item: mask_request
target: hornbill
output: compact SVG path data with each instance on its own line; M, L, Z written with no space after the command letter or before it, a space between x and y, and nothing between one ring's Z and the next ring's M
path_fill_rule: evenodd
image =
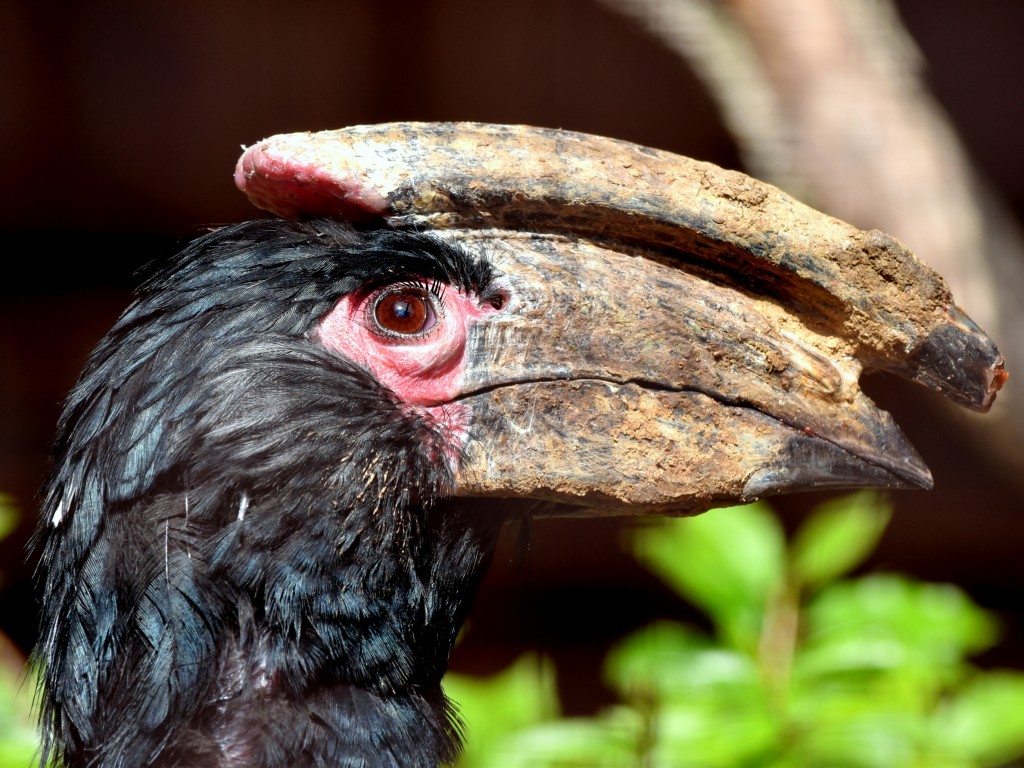
M91 355L60 419L40 527L41 637L35 655L42 677L43 756L69 766L432 766L457 758L460 726L439 684L456 636L505 521L530 514L689 514L770 494L826 487L931 487L929 472L892 420L858 390L861 370L886 371L927 384L969 407L986 410L1006 375L990 340L954 305L944 282L892 238L833 220L742 174L624 142L553 130L474 124L395 124L273 137L245 150L235 180L256 204L280 216L227 226L200 237L145 280L132 304Z

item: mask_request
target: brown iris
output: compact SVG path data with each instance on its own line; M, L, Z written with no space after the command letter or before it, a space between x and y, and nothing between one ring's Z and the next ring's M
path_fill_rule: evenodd
M433 305L426 291L421 289L407 286L401 286L382 294L373 301L371 309L373 319L378 328L386 334L396 336L418 336L433 327L436 318Z

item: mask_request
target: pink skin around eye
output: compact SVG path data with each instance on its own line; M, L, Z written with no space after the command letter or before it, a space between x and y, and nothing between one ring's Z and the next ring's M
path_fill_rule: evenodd
M385 336L374 327L368 313L372 301L381 291L364 296L348 295L340 299L335 306L321 321L316 335L325 347L365 367L373 373L378 381L409 405L432 406L448 403L458 394L459 382L465 366L465 352L468 327L472 320L485 314L485 310L477 306L474 299L447 286L439 286L438 291L441 307L437 309L434 325L422 335L413 337Z
M382 292L376 291L368 295L345 295L320 321L315 335L323 346L367 368L377 380L407 404L430 418L446 432L455 453L446 457L452 461L467 432L469 415L467 406L452 402L460 391L460 385L466 365L466 342L468 329L474 320L496 310L488 304L478 305L476 298L441 284L436 291L439 298L434 325L420 337L385 337L374 326L368 312L371 302Z

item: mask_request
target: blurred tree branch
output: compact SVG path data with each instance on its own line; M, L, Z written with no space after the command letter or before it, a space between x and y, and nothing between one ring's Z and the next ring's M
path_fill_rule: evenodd
M1024 238L1010 215L974 170L948 120L922 83L922 59L889 0L602 0L606 5L639 19L654 37L685 59L707 84L739 146L748 170L814 206L863 228L878 228L896 235L948 280L958 301L996 340L1007 359L1011 377L991 416L981 419L966 417L971 432L1004 467L1024 467L1024 414L1011 403L1024 401L1024 378L1014 370L1014 361L1024 360L1024 313Z

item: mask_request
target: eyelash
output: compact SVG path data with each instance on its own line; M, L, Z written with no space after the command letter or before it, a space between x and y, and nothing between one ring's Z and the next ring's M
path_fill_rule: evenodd
M446 283L440 279L412 278L407 280L391 284L382 289L381 294L385 291L390 292L403 289L420 290L429 296L439 313L439 317L442 317L446 309L444 297Z

